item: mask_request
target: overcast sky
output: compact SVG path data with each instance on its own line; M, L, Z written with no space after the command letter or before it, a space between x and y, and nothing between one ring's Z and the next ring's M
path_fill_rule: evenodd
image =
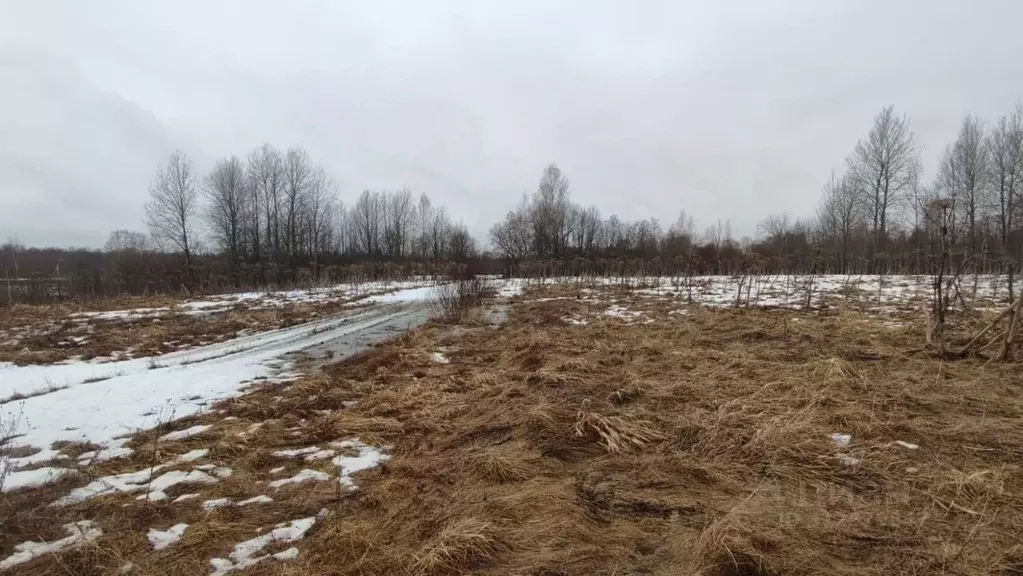
M173 149L182 148L205 170L218 157L245 153L262 142L303 147L335 177L346 200L366 189L409 188L443 203L479 237L527 191L533 191L545 165L555 161L570 178L573 198L628 219L655 216L667 225L683 207L702 226L729 218L736 236L754 233L756 221L767 213L811 214L822 185L869 128L873 114L889 103L913 118L929 179L942 149L969 112L990 121L1009 112L1023 94L1023 2L930 0L668 1L286 1L0 0L0 240L13 235L29 245L101 246L113 228L143 229L142 216L151 175Z

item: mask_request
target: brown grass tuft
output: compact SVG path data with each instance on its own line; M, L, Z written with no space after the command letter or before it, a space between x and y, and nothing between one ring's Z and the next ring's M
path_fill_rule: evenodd
M655 430L651 422L631 419L619 416L606 416L584 409L578 412L574 428L575 436L594 439L609 452L613 454L618 454L635 449L642 449L652 442L664 439L663 435Z
M466 518L453 521L444 526L438 535L424 546L420 552L414 555L411 566L412 573L427 576L470 573L485 568L505 546L499 538L500 531L489 523L473 518Z

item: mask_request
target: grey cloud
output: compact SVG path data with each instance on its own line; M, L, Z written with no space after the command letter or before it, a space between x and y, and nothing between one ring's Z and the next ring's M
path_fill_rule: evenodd
M1009 112L1023 92L1017 26L1023 6L1010 0L910 2L853 1L719 2L374 2L370 3L234 1L165 3L67 0L22 3L0 28L0 60L7 90L0 94L0 235L17 233L30 243L100 245L110 228L141 228L141 209L151 174L172 148L184 148L203 167L224 154L242 154L263 142L303 146L330 171L350 199L362 189L408 187L446 205L479 235L536 184L544 164L556 161L572 181L574 198L631 219L654 216L667 223L684 207L702 225L730 217L736 234L752 234L757 219L769 212L812 213L822 184L867 130L872 116L888 103L912 116L929 170L968 112L990 119Z

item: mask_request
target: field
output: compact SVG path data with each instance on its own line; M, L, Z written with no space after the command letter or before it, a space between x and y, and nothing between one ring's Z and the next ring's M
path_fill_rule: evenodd
M17 305L0 311L0 361L19 365L46 364L75 359L106 361L155 356L222 341L252 333L287 327L339 312L368 296L428 284L424 282L369 282L360 284L337 285L318 289L235 293L192 299L169 296L131 297L86 302L49 305Z
M0 495L0 567L22 574L249 574L572 575L595 574L1023 574L1023 395L1023 374L1016 363L989 361L986 353L950 362L923 348L925 280L898 277L880 285L826 277L809 293L804 279L757 279L743 298L738 279L700 279L691 286L671 280L506 282L495 310L470 312L457 322L435 321L334 364L288 381L269 381L125 438L118 457L96 459L96 444L45 446L79 465L74 470ZM997 286L985 279L949 337L960 344L1000 306ZM36 459L25 471L57 464Z

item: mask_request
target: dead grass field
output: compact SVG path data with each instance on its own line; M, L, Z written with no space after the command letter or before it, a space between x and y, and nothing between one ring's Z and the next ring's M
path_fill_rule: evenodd
M124 352L128 357L148 357L234 338L242 331L256 332L291 326L342 311L347 300L338 299L311 303L295 303L269 308L240 303L212 314L184 314L173 309L165 315L127 319L77 318L72 315L86 311L72 305L16 305L0 313L0 362L9 362L20 365L53 363L74 358L88 360L99 357L116 357ZM172 307L181 301L169 297L127 298L90 304L88 312Z
M87 470L93 476L138 470L194 449L209 448L208 462L233 468L234 474L213 485L171 488L169 498L198 491L199 497L180 503L137 501L134 495L106 496L65 507L45 506L85 481L76 479L0 496L0 559L22 541L61 538L63 523L92 518L105 534L89 544L14 567L17 574L117 574L130 562L132 575L209 574L209 558L226 556L233 546L278 523L330 511L301 542L270 545L268 553L297 545L301 554L291 562L262 561L244 573L263 575L655 575L910 574L1023 575L1023 369L975 358L948 363L920 351L922 328L909 318L898 321L834 309L814 315L784 310L704 309L661 298L640 298L626 291L592 293L585 301L565 287L526 294L499 329L466 319L460 327L432 324L296 383L265 386L220 406L221 411L173 423L174 430L210 423L209 432L180 442L157 442L169 426L135 436L132 459L107 462ZM330 462L279 458L271 452L353 438L390 449L391 460L356 475L357 491L340 490ZM188 522L183 539L158 552L151 549L145 531ZM332 474L332 480L271 488L266 483L305 468ZM273 503L202 510L205 499L271 496ZM609 305L634 312L605 315Z

